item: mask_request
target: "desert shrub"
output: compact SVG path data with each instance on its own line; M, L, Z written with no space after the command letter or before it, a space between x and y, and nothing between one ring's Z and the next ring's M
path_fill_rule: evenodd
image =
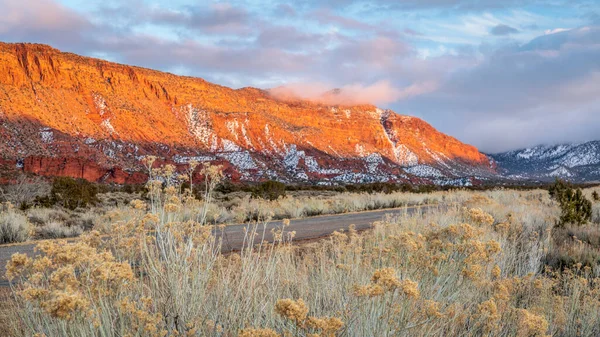
M544 264L555 270L564 270L572 268L583 267L593 269L597 269L600 264L600 231L596 226L588 225L586 226L570 226L555 228L552 233L553 241L553 247L544 258Z
M117 207L123 205L127 205L132 200L140 198L137 194L132 194L119 191L115 191L117 192L98 193L97 196L98 201L95 206L107 208L110 207Z
M70 214L65 211L66 210L55 208L39 208L31 208L26 211L27 216L29 221L33 224L39 226L46 224L52 221L65 222L70 218Z
M81 235L83 232L83 228L79 226L68 226L64 224L59 222L54 221L41 226L36 228L36 234L39 238L46 239L54 239L74 237Z
M598 191L593 191L592 196L592 197L595 202L599 202L600 200L600 193L599 195Z
M132 194L138 194L143 192L145 188L143 184L124 184L121 188L120 190L125 193Z
M285 196L285 192L286 188L285 184L280 182L270 180L260 184L253 189L252 194L253 198L260 198L270 200L276 200L280 197Z
M363 336L598 336L600 329L598 284L593 278L593 271L583 268L546 273L535 267L540 253L550 249L548 237L555 218L544 218L545 213L558 216L558 207L540 193L495 191L469 203L473 210L451 205L421 213L408 213L376 223L370 231L360 234L351 228L314 243L295 246L290 243L291 233L276 229L272 245L261 241L262 226L248 226L243 238L247 241L240 253L222 254L222 243L214 234L216 228L188 220L190 210L198 209L202 202L176 193L168 187L162 192L155 191L155 207L136 200L120 211L129 214L130 220L115 223L110 240L99 240L98 233L90 233L78 242L45 242L39 245L40 255L33 257L15 255L8 266L8 275L12 280L19 309L11 313L22 322L25 336L41 331L50 336L177 336ZM460 192L447 198L454 200L470 200L472 195Z
M89 205L97 203L99 200L97 196L98 193L98 189L96 185L83 179L75 179L67 177L58 177L53 181L50 196L50 202L53 204L57 204L65 208L73 210L79 207L85 207Z
M600 224L600 203L597 203L592 206L592 222L596 224Z
M84 212L72 214L70 218L64 223L70 227L80 227L84 230L90 230L95 227L95 225L100 214L94 212L89 210L85 210Z
M251 191L251 188L240 184L236 184L228 180L227 181L223 181L218 184L215 189L215 193L228 194L243 191Z
M401 191L405 192L412 191L412 187L406 184L398 185L400 184L378 182L376 183L347 185L345 188L348 192L361 193L382 193L389 194L395 192Z
M14 210L8 210L0 212L0 244L19 242L25 241L29 238L31 231L31 225L27 219L27 217L19 212Z
M44 179L37 176L29 176L21 173L16 179L16 180L7 185L0 187L0 201L9 202L21 209L26 209L32 206L33 202L38 198L47 196L50 191L50 184Z
M573 224L582 225L591 220L592 214L592 204L589 200L585 198L581 189L575 189L567 183L558 179L555 184L549 189L550 196L560 204L561 210L561 215L557 225L559 226L563 226L567 224Z

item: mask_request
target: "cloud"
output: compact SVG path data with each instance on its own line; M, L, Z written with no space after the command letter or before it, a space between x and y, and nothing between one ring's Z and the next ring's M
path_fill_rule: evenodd
M274 12L278 15L282 15L290 17L296 17L298 13L297 12L295 8L290 5L285 3L280 3L282 4L278 4Z
M127 2L116 5L109 4L100 6L97 12L100 16L121 22L121 26L135 26L144 24L159 25L175 29L184 29L199 32L218 34L240 34L247 35L255 30L252 24L255 19L245 8L224 3L216 3L211 5L187 6L176 8L167 8L148 4L136 0L133 5Z
M600 27L583 27L576 29L540 37L521 47L510 47L494 52L477 65L452 73L435 91L421 95L397 104L397 108L411 111L432 122L442 130L451 134L460 135L462 140L475 144L485 151L496 152L538 144L597 139L600 122L600 97L598 90L600 86Z
M292 26L272 26L264 29L260 32L256 40L256 41L260 46L270 48L277 48L297 50L302 50L306 51L307 48L320 48L328 42L328 36L323 34L316 34L303 32Z
M556 28L552 29L548 29L544 31L544 33L545 35L549 35L563 32L568 31L571 29L569 28Z
M322 6L326 5L333 8L356 7L375 7L381 10L396 10L400 11L413 10L427 10L431 9L444 10L479 11L510 8L518 6L541 4L545 2L542 0L404 0L400 1L396 0L372 0L368 1L364 0L312 0Z
M594 20L599 8L588 7L559 16L551 10L532 13L519 8L520 1L480 0L373 0L311 0L293 3L274 0L265 8L266 1L199 2L193 5L182 5L176 2L134 0L126 2L108 0L72 9L55 0L0 0L0 40L48 43L63 50L114 61L199 77L220 84L234 87L253 86L270 89L283 100L298 96L333 104L377 104L404 114L419 115L443 131L491 152L536 144L596 138L600 117L598 94L600 81L600 27L592 25L570 30L556 27L576 27ZM527 4L552 9L556 7L536 0L527 0ZM511 37L490 39L490 35Z
M514 34L519 32L518 30L510 26L503 24L498 24L491 29L490 32L492 35L501 36L509 35Z
M383 105L423 94L435 90L437 83L431 82L416 84L403 88L396 87L389 81L383 80L367 85L356 83L347 85L337 88L332 88L331 84L319 82L299 83L292 83L279 87L270 90L270 94L279 99L286 100L306 99L326 104L335 105L344 105L367 104Z
M0 17L0 35L6 41L12 41L17 42L26 41L59 44L64 44L72 42L82 42L82 35L92 28L92 24L88 20L72 10L61 5L51 0L33 0L29 1L15 0L0 0L0 7L2 10Z
M215 4L208 10L192 10L187 22L192 27L196 27L208 32L232 32L237 33L242 32L248 29L248 24L250 20L250 16L246 9L235 7L228 4Z
M377 28L375 26L350 18L334 14L334 13L327 9L320 9L312 12L307 15L308 18L311 18L322 24L329 25L337 25L347 29L360 30L374 30Z
M368 64L370 67L369 71L377 70L388 71L399 63L400 60L412 54L413 50L410 45L401 40L390 38L383 36L377 36L373 38L348 40L331 51L332 59L341 66L347 68L356 68Z

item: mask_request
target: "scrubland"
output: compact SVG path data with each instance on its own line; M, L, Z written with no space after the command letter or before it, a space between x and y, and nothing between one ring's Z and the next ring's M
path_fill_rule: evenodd
M62 240L40 242L36 257L16 253L7 266L7 276L11 281L13 309L7 312L5 332L18 336L394 336L600 336L600 232L598 228L598 203L594 204L594 220L586 225L554 228L561 210L544 189L524 192L506 190L479 192L437 192L430 195L407 195L404 202L429 203L436 200L440 207L383 219L366 232L357 233L353 228L310 243L295 244L285 225L274 233L275 243L262 242L261 228L270 217L299 215L281 208L264 211L266 216L247 226L244 248L240 252L226 253L221 251L221 243L213 234L216 207L209 197L201 202L180 191L177 184L165 180L150 183L148 200L135 200L117 210L120 214L104 224L111 237L102 241L98 229L84 233L79 241L69 242ZM343 195L344 207L332 202L328 209L359 210ZM205 173L216 181L220 174L213 170ZM371 205L376 201L364 199L359 205ZM207 182L207 196L214 185ZM313 207L301 205L293 209Z
M437 204L445 198L445 193L370 193L314 193L293 192L274 200L268 200L252 197L250 193L238 192L213 198L208 202L200 201L181 210L181 216L185 219L190 219L202 210L206 212L206 224L237 224L252 221L260 221L267 218L281 220L323 215L402 207L408 205ZM125 221L130 218L129 206L130 200L143 199L139 193L135 194L116 192L98 194L99 201L94 206L72 210L58 207L34 207L23 210L5 203L0 210L0 243L22 242L29 240L74 237L92 229L98 230L103 233L109 233L114 222Z

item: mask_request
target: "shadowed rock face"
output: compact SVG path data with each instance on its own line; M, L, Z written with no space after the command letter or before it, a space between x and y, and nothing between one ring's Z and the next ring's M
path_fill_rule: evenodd
M495 169L486 156L473 147L441 133L420 119L401 115L369 105L351 106L332 106L295 99L277 100L266 91L250 88L235 90L210 83L198 78L184 77L141 68L127 66L61 52L48 46L31 44L0 44L0 159L4 166L50 176L59 175L79 177L95 181L140 182L145 179L139 160L149 154L157 155L165 161L183 165L192 158L224 165L228 176L235 180L257 180L273 178L285 181L357 182L379 181L447 182L466 177L486 177L494 174Z

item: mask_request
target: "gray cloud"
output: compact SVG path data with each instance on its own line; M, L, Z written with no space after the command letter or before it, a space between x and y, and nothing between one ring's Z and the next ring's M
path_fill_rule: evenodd
M295 8L290 5L286 3L282 3L277 5L275 10L275 14L280 15L282 15L290 17L296 17L298 14Z
M491 29L490 32L492 35L501 36L509 35L514 34L519 32L517 29L507 25L503 24L499 24Z
M355 0L313 0L315 4L323 6L326 5L333 8L338 8L350 6L356 6L373 9L382 10L426 10L430 9L443 10L479 11L508 8L530 4L528 5L543 4L548 5L548 1L538 0L400 0L371 0L367 1Z
M140 0L136 0L132 2L123 2L115 4L110 3L100 6L95 13L102 18L110 18L110 22L116 25L122 30L126 30L130 27L145 24L161 25L182 32L188 30L196 33L200 32L216 34L249 35L257 29L257 18L253 17L245 8L232 6L226 3L217 3L210 6L186 6L174 9L151 6Z
M303 32L292 26L270 26L272 27L267 27L260 32L256 40L256 41L260 46L270 48L278 48L294 50L309 50L313 48L320 48L333 38L333 37L322 34L307 33Z
M334 14L334 13L327 9L321 9L310 12L307 16L308 18L312 18L322 24L334 24L349 29L368 31L376 30L375 26L357 20Z
M588 19L590 23L590 24L599 25L600 25L600 14L596 12L591 12L586 15L586 19Z
M0 17L0 35L6 41L20 42L25 41L45 43L50 43L55 45L80 44L85 43L84 37L93 27L89 20L81 16L72 10L58 4L51 0L32 0L27 2L20 0L0 0L0 7L2 10Z
M431 121L442 130L451 134L460 135L462 139L478 146L485 151L496 152L535 144L597 139L600 122L600 47L600 27L585 27L579 29L543 36L519 48L510 48L495 52L479 65L453 74L444 81L436 91L396 104L400 111L411 111Z

